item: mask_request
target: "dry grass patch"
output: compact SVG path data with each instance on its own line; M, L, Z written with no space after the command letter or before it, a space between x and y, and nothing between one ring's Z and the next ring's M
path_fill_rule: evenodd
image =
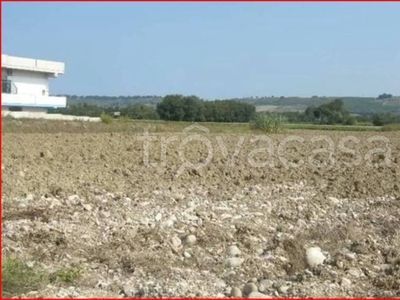
M43 287L48 283L48 279L47 274L40 270L33 267L29 267L26 263L16 258L3 258L2 265L2 296L8 298L16 296L27 292L34 291L38 290Z
M46 223L50 222L49 221L49 218L46 211L43 209L31 208L27 208L29 209L18 209L11 211L7 211L4 215L2 219L5 221L19 220L23 219L32 220L38 219Z

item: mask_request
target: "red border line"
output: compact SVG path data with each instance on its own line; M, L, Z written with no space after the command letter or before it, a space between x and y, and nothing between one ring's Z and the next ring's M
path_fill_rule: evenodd
M373 2L377 3L384 2L400 2L400 0L113 0L84 0L80 1L76 0L35 0L31 1L23 0L0 0L2 2L9 2L7 3L16 2L37 2L41 3L50 2L111 2L137 2L141 3L152 2L157 2L161 3L170 2L174 3L189 2L238 2L249 3L253 2L255 3L259 2L274 3L295 3L322 2L331 3L329 2L348 3L358 3L362 2L369 3Z

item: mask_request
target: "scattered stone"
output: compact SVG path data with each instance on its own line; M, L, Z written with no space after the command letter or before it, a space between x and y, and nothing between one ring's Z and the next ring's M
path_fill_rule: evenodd
M231 297L234 298L241 298L243 297L242 292L239 288L235 287L233 287L231 291Z
M350 286L351 288L351 281L348 279L344 277L341 279L340 285L341 283L341 286L349 288Z
M89 211L93 210L92 209L92 206L89 204L84 204L82 205L84 209L84 210Z
M343 269L344 267L344 263L342 261L338 260L336 263L336 265L339 269Z
M223 288L222 289L226 287L226 285L225 281L221 280L223 279L217 278L215 282L215 286L219 288Z
M358 278L362 276L363 275L362 271L356 268L352 268L348 270L347 273L349 275L353 277Z
M248 281L250 282L257 283L258 281L259 280L255 277L253 277L253 278Z
M239 267L242 263L243 265L244 260L243 258L239 258L235 257L233 258L229 258L225 260L225 263L228 267L233 268Z
M241 252L237 246L235 245L233 245L229 247L227 251L228 255L228 256L233 257L238 256L242 253Z
M263 255L264 251L265 250L260 248L256 250L256 254L259 256Z
M183 241L183 244L187 246L191 246L195 244L197 239L195 235L189 235L185 237Z
M158 213L155 218L155 219L158 223L162 218L162 214L160 213Z
M356 254L354 253L346 253L345 255L348 260L352 261L356 259Z
M174 236L171 240L173 246L178 249L179 248L181 247L182 243L181 239L177 238L179 237Z
M133 298L137 295L138 291L137 290L134 286L131 285L133 284L127 284L123 286L122 291L125 295L126 297Z
M279 292L283 294L286 294L290 288L289 286L280 286L278 289Z
M259 292L251 292L253 293L249 294L248 298L272 298L268 296Z
M311 247L306 250L306 258L307 262L310 267L315 267L321 264L325 261L326 258L319 247Z
M246 296L251 294L251 293L259 291L258 290L258 288L256 284L252 282L245 284L243 288L243 294L246 295Z
M338 198L334 197L330 197L328 198L333 205L337 205L340 204L340 200Z
M184 199L186 197L182 194L176 194L172 197L176 200L179 201Z
M162 227L168 228L173 226L174 225L174 221L171 219L167 219L169 220L164 220L166 221L162 222Z
M265 292L269 289L273 287L274 283L272 280L262 280L259 285L259 291L261 292Z

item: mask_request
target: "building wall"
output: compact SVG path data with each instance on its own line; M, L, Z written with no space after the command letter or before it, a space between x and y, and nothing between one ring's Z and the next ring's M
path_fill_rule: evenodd
M44 73L38 72L34 72L22 70L18 70L12 69L12 75L4 76L4 71L2 67L2 78L5 79L11 80L15 85L17 89L17 94L21 94L41 96L49 96L49 83L47 75Z
M2 61L2 67L11 69L24 70L38 72L46 73L50 76L56 77L61 74L64 74L65 68L65 64L61 62L50 61L46 60L41 60L29 58L11 56L3 54L2 55L1 63Z

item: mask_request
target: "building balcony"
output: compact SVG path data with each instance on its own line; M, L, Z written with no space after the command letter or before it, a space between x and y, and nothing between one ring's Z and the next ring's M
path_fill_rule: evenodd
M13 107L17 106L26 107L49 108L62 108L66 107L67 100L66 97L46 96L26 94L20 94L6 93L3 89L1 99L3 107Z

